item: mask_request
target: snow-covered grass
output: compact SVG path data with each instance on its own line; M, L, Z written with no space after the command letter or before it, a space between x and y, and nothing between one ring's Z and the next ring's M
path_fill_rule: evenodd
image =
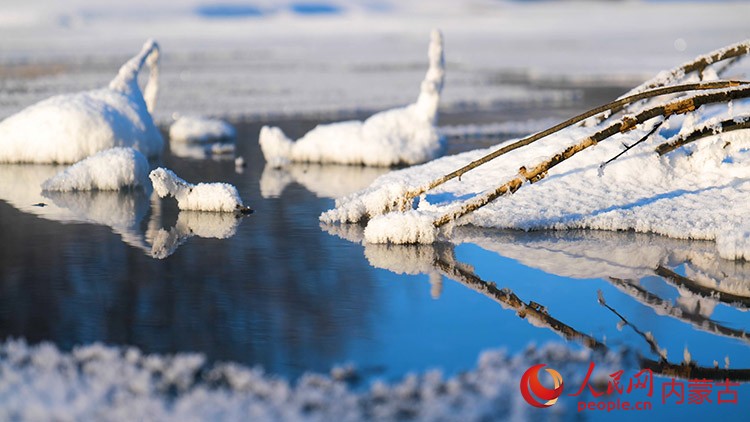
M518 392L518 382L523 372L533 364L544 363L560 372L568 385L580 383L592 358L597 358L596 381L606 380L607 374L622 368L627 360L622 354L593 355L589 350L574 350L560 344L551 344L538 348L531 346L521 353L509 355L502 351L487 351L479 357L476 367L459 375L445 376L438 369L422 374L410 374L392 384L377 380L361 392L351 388L340 378L351 374L352 368L332 368L331 375L307 374L294 383L266 374L260 368L249 368L233 363L208 364L201 354L156 355L143 353L135 347L119 348L95 344L76 348L71 352L64 352L47 343L32 346L20 340L9 340L0 345L0 420L97 420L116 421L147 420L172 421L215 420L309 421L410 420L450 420L527 419L534 411ZM573 405L561 402L544 413L560 416L576 412Z
M176 198L179 209L184 210L226 212L246 212L250 209L245 207L236 188L232 185L225 183L207 183L191 184L182 179L170 170L163 168L157 168L149 174L155 192L162 198L170 196Z
M121 148L117 147L103 151L82 160L69 167L42 183L42 189L48 191L74 191L97 190L119 190L124 188L147 187L151 186L148 181L149 164L145 156L133 148Z
M0 163L73 163L100 151L115 147L133 147L149 157L160 153L163 145L162 137L152 119L151 113L154 109L158 84L158 70L159 48L155 41L149 40L144 45L140 53L124 64L107 88L90 91L55 96L28 107L0 122ZM148 65L151 73L143 93L138 85L138 74L144 65Z
M228 123L222 120L196 116L181 116L170 126L169 133L170 141L194 143L224 142L233 141L236 135L236 129Z

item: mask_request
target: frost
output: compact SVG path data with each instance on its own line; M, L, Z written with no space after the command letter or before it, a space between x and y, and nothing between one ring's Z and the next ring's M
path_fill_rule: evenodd
M152 181L155 192L161 197L173 196L177 201L179 209L184 210L227 212L242 211L246 210L236 188L228 183L207 183L191 184L180 178L170 170L162 168L157 168L150 173L149 177Z
M112 347L99 344L77 347L71 352L64 352L47 343L32 346L21 340L9 340L0 345L0 420L98 420L119 421L142 420L176 421L191 420L272 420L305 421L339 420L344 421L373 420L494 420L503 414L526 420L533 415L531 407L519 397L518 380L527 368L540 362L555 368L570 385L580 384L590 361L596 358L597 368L596 377L621 369L627 361L625 355L611 353L596 356L587 350L575 350L561 344L530 347L514 356L501 351L485 351L479 356L475 367L459 375L447 376L436 370L418 374L410 374L392 382L374 381L363 389L353 389L344 380L356 380L357 368L347 365L332 368L332 376L308 373L294 383L235 363L208 364L201 354L154 355L141 353L138 349ZM560 403L555 408L559 415L574 414L575 410Z
M67 168L46 181L42 185L42 189L46 191L76 191L99 190L118 190L126 188L149 186L148 179L149 164L144 155L131 148L118 148L103 151L89 157Z
M381 215L371 219L364 233L365 240L370 243L388 243L405 244L418 243L429 244L437 241L438 230L433 224L433 219L428 215L422 215L415 211L411 211L406 213L393 213Z

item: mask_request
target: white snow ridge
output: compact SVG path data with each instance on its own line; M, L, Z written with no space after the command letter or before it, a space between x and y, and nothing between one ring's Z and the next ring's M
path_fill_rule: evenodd
M148 186L148 177L149 165L146 157L135 149L118 147L100 152L81 161L69 167L42 183L42 189L46 191L77 191L100 190L119 190L125 188Z
M260 145L267 162L273 166L281 166L289 162L312 162L375 166L391 166L401 164L418 164L432 159L439 155L443 148L443 141L437 132L438 107L444 79L443 37L440 31L433 29L428 53L430 64L427 73L421 85L421 90L417 102L405 107L384 111L376 114L364 121L349 121L317 126L296 142L288 138L279 128L264 126L261 130L259 138Z
M173 196L177 201L179 209L183 210L229 212L252 212L249 208L244 206L237 190L233 185L225 183L207 183L191 184L182 179L170 170L163 168L156 168L149 175L155 191L161 197Z
M159 48L155 41L149 40L144 45L140 53L124 64L107 88L77 93L54 96L31 106L9 117L0 123L0 163L73 163L99 151L119 146L135 148L147 156L154 156L160 154L163 144L162 137L152 118L158 87L158 70ZM138 85L138 75L144 64L150 67L150 75L143 94Z

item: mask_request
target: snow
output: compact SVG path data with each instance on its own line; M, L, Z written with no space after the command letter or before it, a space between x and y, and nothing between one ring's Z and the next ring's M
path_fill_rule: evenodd
M418 243L423 243L427 244L435 242L437 238L438 230L433 224L433 219L432 215L425 215L412 210L405 213L391 213L378 216L372 219L367 226L364 232L365 240L371 243L386 243L390 242L399 244Z
M162 198L169 196L176 198L179 209L184 210L225 212L234 212L247 210L242 201L236 188L232 185L225 183L207 183L191 184L180 178L170 170L163 168L156 168L149 175L155 191Z
M738 100L729 105L707 105L686 116L674 116L652 137L600 171L600 165L621 152L624 144L630 144L647 133L654 122L649 122L634 130L605 140L551 169L546 178L533 184L525 184L511 197L502 197L457 221L458 225L471 224L475 226L526 230L587 228L601 230L631 230L655 233L677 238L719 240L723 258L739 259L750 253L744 230L748 223L745 204L750 193L750 138L745 131L721 132L687 145L662 157L653 152L656 146L704 127L714 127L720 121L744 118L750 114L750 101ZM438 236L413 237L412 233L400 235L394 223L409 231L407 219L390 218L391 226L384 225L376 216L393 209L401 200L399 194L425 185L498 148L494 147L442 158L423 165L390 173L379 178L370 187L337 201L335 208L321 215L321 221L347 223L371 220L366 237L368 241L397 242L434 241ZM580 127L570 128L498 158L428 192L419 199L416 212L431 219L458 209L474 196L491 190L517 176L520 167L529 168L600 130L602 126ZM377 234L375 227L384 229Z
M118 74L110 83L107 88L90 91L55 96L28 107L0 122L0 163L72 163L103 150L119 146L136 148L147 156L155 156L161 152L163 140L151 117L157 90L159 49L156 43L150 40L145 43L141 52L123 65ZM138 73L145 64L152 70L143 95L138 85Z
M413 164L425 162L439 155L444 147L442 138L438 135L436 127L439 102L444 80L443 35L437 30L432 31L428 54L430 65L421 86L419 97L415 103L405 107L389 110L375 114L363 122L357 121L348 121L318 126L296 141L289 139L279 128L264 126L261 130L259 138L260 145L267 162L273 166L281 166L291 161L376 166L392 166L402 164Z
M214 119L196 116L181 116L170 126L169 133L170 142L174 141L179 142L198 143L221 142L233 141L236 135L236 130L228 123L218 119Z
M42 185L42 189L46 191L117 190L125 188L150 187L148 180L149 164L145 156L133 148L122 148L118 147L102 151L83 160L67 168L46 181Z
M204 355L188 353L169 355L146 354L135 347L116 347L94 344L63 352L49 342L31 346L22 340L10 340L0 344L0 420L104 420L113 421L148 420L172 421L197 420L270 420L303 421L338 420L398 420L409 414L409 420L494 420L502 416L523 421L536 414L518 393L518 382L524 370L537 363L544 363L557 370L570 385L581 383L590 361L596 358L597 365L594 377L604 377L627 364L629 357L623 354L596 355L587 350L575 350L564 345L552 343L539 348L531 346L515 355L509 355L501 350L484 352L479 357L475 367L461 375L447 376L438 370L408 375L394 382L374 381L364 390L355 390L339 379L341 371L333 367L331 375L308 373L294 383L264 373L261 368L250 368L234 363L207 363ZM550 410L558 416L575 415L575 407L561 402Z

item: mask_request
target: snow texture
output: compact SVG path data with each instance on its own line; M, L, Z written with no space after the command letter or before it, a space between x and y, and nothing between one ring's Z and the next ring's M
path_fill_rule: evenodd
M405 213L391 213L378 216L372 219L367 226L364 233L365 240L370 243L386 243L390 242L400 244L419 243L430 244L437 240L438 229L433 224L434 219L432 215L421 214L413 210Z
M155 191L161 198L172 196L176 199L179 209L183 210L229 212L241 211L246 209L236 188L232 185L225 183L207 183L191 184L180 178L170 170L163 168L156 168L149 175Z
M488 351L481 354L475 368L456 376L444 376L440 370L408 375L393 384L375 380L365 391L355 391L339 378L357 368L333 368L330 375L307 373L294 383L266 374L260 368L249 368L233 363L208 364L203 355L186 353L171 355L145 354L135 347L120 348L96 344L75 348L70 352L63 352L49 342L31 346L22 340L10 340L0 344L0 420L93 420L116 421L148 420L171 421L222 420L302 421L417 420L497 420L500 416L512 420L524 420L533 416L535 410L525 402L518 392L518 381L527 367L543 362L560 372L567 384L581 383L589 362L595 358L597 363L593 380L607 380L607 374L630 364L630 358L622 354L595 355L588 350L576 350L554 343L538 348L530 346L524 351L512 356L502 351ZM545 412L546 416L553 412L559 417L576 414L572 404L559 403Z
M195 116L181 116L171 126L169 130L169 135L170 141L194 143L225 142L234 141L236 134L235 128L228 123L221 120Z
M545 179L533 184L527 184L510 197L502 197L459 220L456 224L472 224L476 226L527 230L584 228L603 230L631 230L655 233L677 238L717 240L724 258L738 259L750 255L750 246L747 240L747 199L750 195L750 136L746 130L721 133L717 124L723 120L743 119L750 115L750 101L742 100L728 104L708 105L684 116L672 116L656 134L600 171L600 165L621 152L624 147L645 135L657 121L649 121L632 131L614 136L552 168ZM516 176L521 165L529 168L600 130L600 126L588 127L572 127L484 164L464 175L429 191L419 199L417 211L425 215L437 216L456 209L472 197L492 189ZM419 187L497 149L499 146L442 158L423 165L386 174L375 181L369 188L337 201L335 208L321 215L321 221L327 223L364 221L392 208L400 199L396 193ZM704 127L715 128L714 135L689 144L660 158L653 150L657 145L685 136L695 130ZM387 226L373 220L386 233L376 234L374 229L368 229L366 238L392 242L415 241L411 235L399 236L393 225ZM402 228L410 231L404 218ZM421 237L423 242L431 237Z
M289 139L279 128L265 126L261 129L259 140L262 151L268 163L273 166L280 166L291 162L311 162L374 166L389 166L421 163L437 157L444 148L444 142L437 132L438 107L444 80L443 34L433 29L428 53L430 65L422 84L419 96L415 104L378 113L363 121L348 121L318 126L296 141Z
M118 190L126 188L145 187L151 186L148 181L149 164L145 156L133 148L123 148L117 147L97 153L67 168L46 181L42 185L42 189L46 191L76 191L99 190Z
M103 150L115 147L133 147L149 157L160 154L163 144L162 137L151 116L155 103L158 86L158 69L159 47L152 39L144 44L140 53L124 64L107 88L84 92L54 96L29 107L0 122L0 163L72 163ZM145 64L152 70L143 93L138 85L138 74Z

